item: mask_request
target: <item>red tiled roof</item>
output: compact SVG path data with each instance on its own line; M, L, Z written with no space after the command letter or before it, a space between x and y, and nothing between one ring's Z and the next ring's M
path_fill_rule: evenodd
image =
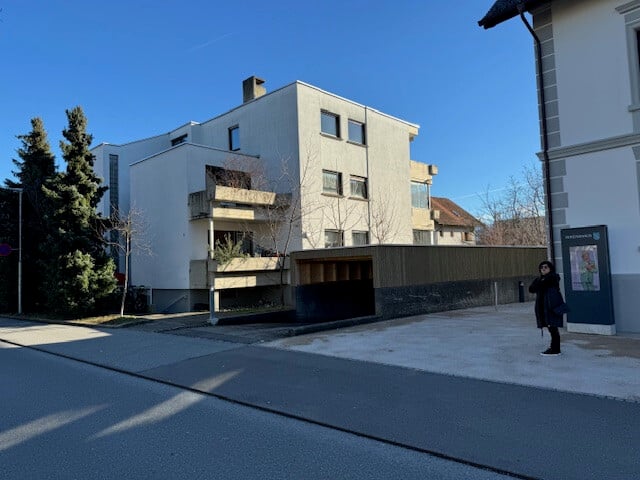
M449 199L441 197L431 197L432 205L432 209L440 211L440 216L436 223L449 226L464 226L473 227L482 225L482 223L461 207Z

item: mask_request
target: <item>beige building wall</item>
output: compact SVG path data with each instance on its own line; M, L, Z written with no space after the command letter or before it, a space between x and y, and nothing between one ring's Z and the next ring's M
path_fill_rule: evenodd
M320 248L324 246L324 233L326 229L344 231L344 246L352 245L352 232L368 232L370 243L398 243L409 244L413 243L412 228L410 178L410 142L419 129L416 125L394 118L304 83L297 82L299 126L300 163L304 215L302 226L305 248ZM322 192L323 170L341 173L343 194L338 196ZM327 111L339 117L339 135L335 137L321 133L321 111ZM352 198L350 194L350 180L352 176L367 178L368 200ZM349 119L365 125L365 146L349 141L348 129ZM380 232L375 226L380 223L386 224L386 232Z

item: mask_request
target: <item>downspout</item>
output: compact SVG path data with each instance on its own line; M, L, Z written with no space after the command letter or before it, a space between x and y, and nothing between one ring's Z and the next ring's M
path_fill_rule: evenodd
M371 184L371 180L369 174L369 136L368 132L369 128L368 121L368 109L366 105L364 107L364 115L365 129L364 133L365 137L364 139L365 143L365 153L366 175L366 181L367 195L369 199L367 202L367 213L368 217L367 221L369 227L368 240L371 245L372 237L372 227L371 204L371 193L372 189Z
M540 93L542 137L542 147L545 182L545 191L547 202L546 208L549 227L549 251L550 259L555 262L555 255L554 238L552 201L550 183L550 174L548 150L548 135L547 126L546 107L542 66L542 60L541 43L539 38L527 20L524 15L524 5L521 1L518 5L518 11L522 20L534 39L536 47L536 52L538 67L538 89Z

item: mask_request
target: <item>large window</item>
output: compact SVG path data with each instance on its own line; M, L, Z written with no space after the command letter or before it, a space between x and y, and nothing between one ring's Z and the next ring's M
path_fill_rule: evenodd
M366 231L353 231L352 234L352 244L355 246L369 245L369 233Z
M412 208L418 208L425 209L429 208L428 189L427 184L418 182L411 182L411 192Z
M342 177L341 173L337 172L323 170L323 192L326 193L338 195L342 195Z
M321 111L321 132L325 134L340 138L340 127L339 116L335 114L325 111Z
M363 145L365 145L365 126L363 123L352 120L348 120L348 137L349 141Z
M325 230L325 248L343 246L343 232L339 230Z
M351 197L366 199L368 198L367 189L367 183L366 178L352 176L350 179L350 183Z
M230 127L228 131L229 143L229 150L236 151L240 149L240 144L239 127L237 124L236 126Z

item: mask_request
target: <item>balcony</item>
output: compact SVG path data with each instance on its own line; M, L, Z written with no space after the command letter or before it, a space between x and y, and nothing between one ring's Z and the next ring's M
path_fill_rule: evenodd
M214 278L214 286L215 290L280 285L280 267L277 257L248 257L246 258L235 258L224 265L218 265L216 261L210 260L191 260L190 265L190 289L206 289L210 287L208 278ZM289 285L289 257L284 257L284 283Z
M272 218L269 214L269 210L278 207L288 206L288 196L271 192L235 188L216 185L208 190L190 193L188 199L191 220L213 217L214 220L225 220L267 222Z
M428 209L413 208L411 209L412 219L412 228L419 230L434 230L435 227L432 212L436 212Z

